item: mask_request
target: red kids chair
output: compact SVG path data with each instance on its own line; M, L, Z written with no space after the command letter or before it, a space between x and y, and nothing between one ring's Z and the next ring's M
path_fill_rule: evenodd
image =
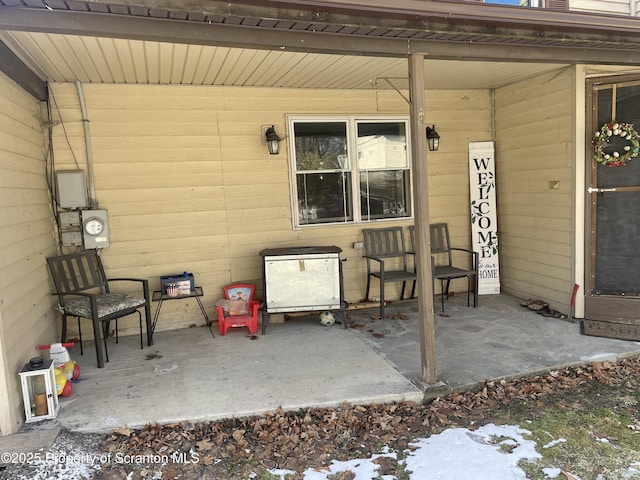
M249 284L234 284L223 287L225 300L221 301L216 304L220 335L224 336L229 327L248 327L251 334L257 333L258 329L258 313L260 306L260 301L253 301L256 286Z

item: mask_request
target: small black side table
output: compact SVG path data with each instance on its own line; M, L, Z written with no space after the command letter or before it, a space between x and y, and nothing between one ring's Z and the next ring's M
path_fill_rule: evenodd
M173 300L180 300L188 298L195 298L212 335L215 338L209 318L203 305L200 299L203 295L203 289L199 286L195 286L193 290L188 294L179 295L174 297L164 294L159 290L153 292L152 299L155 302L159 302L156 309L151 327L151 336L153 336L163 302Z

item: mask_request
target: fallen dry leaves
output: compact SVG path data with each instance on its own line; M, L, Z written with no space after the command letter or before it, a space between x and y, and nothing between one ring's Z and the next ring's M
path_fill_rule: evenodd
M538 376L499 381L487 381L477 389L454 393L428 400L421 404L406 402L381 405L342 405L338 408L310 408L295 412L285 412L280 408L263 416L194 423L150 424L141 429L119 428L103 437L102 450L109 452L122 452L130 455L167 454L197 452L200 460L199 464L184 466L179 477L174 470L180 465L170 464L171 470L163 473L163 478L241 478L255 466L288 469L301 473L308 468L321 468L331 461L370 456L386 445L397 451L408 449L411 441L416 438L423 438L452 426L477 427L491 420L493 413L498 409L514 405L527 405L533 414L548 404L563 408L578 408L585 399L582 393L595 384L625 391L636 391L640 385L640 359L630 358L617 363L605 362L553 371ZM392 472L395 466L380 458L379 462L385 471ZM140 470L134 478L144 478ZM573 478L568 473L562 472L569 479Z

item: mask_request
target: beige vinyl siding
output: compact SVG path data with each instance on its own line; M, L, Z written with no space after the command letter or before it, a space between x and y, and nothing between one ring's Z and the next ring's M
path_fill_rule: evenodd
M343 248L345 296L350 303L363 300L366 271L362 250L353 250L353 243L361 240L362 225L334 225L294 230L292 226L289 164L285 141L280 155L269 155L261 137L261 126L274 124L280 136L285 136L286 117L290 114L408 115L408 104L396 91L366 90L312 90L217 87L83 84L90 125L94 163L96 196L100 207L108 210L111 246L102 252L105 265L110 275L127 275L149 278L153 290L159 287L159 276L189 270L204 289L204 304L211 318L223 286L232 282L248 281L256 283L262 296L262 265L259 253L264 248L307 245L336 245ZM429 155L432 199L431 212L435 219L451 222L453 234L460 244L470 245L467 155L468 141L490 138L490 94L486 91L439 91L427 96L428 123L435 123L442 138L440 151ZM75 84L54 84L52 88L77 161L86 170L83 134ZM158 325L158 330L205 324L194 301L165 302ZM57 170L75 168L72 154L59 124L54 131ZM135 333L135 319L120 325L121 332ZM390 298L398 294L391 289Z
M572 113L573 85L572 69L566 69L562 74L546 75L498 89L495 94L496 158L498 218L500 253L501 283L504 291L522 298L542 298L558 306L568 305L572 290L572 263L574 259L572 241L573 210L572 195L574 146L573 148L574 128ZM550 181L560 181L560 189L550 189Z
M579 11L605 14L628 15L638 15L637 7L638 7L636 0L569 0L569 9L573 11Z
M427 123L435 123L436 128L441 137L439 150L435 152L428 152L429 195L430 223L445 222L449 225L451 245L471 249L470 197L469 185L468 148L470 142L491 141L491 94L489 90L453 91L438 91L427 95ZM458 279L451 282L451 291L457 292L466 291L467 283L465 279ZM454 258L454 262L459 265L467 261L469 256L464 254L457 254ZM442 113L431 120L430 111ZM435 286L437 294L440 286L438 281Z
M4 435L17 431L24 420L21 389L18 373L22 366L31 358L38 355L35 347L40 344L49 344L56 339L55 319L45 258L54 252L53 227L45 173L44 150L44 137L42 129L41 104L5 76L0 73L0 228L2 233L0 237L0 433Z

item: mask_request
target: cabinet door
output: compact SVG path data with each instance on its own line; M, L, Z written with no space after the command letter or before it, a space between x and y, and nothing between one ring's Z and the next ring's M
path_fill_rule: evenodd
M301 256L282 256L265 258L265 279L267 306L267 311L271 313L282 312L340 309L340 295L339 260L337 255L303 255Z

